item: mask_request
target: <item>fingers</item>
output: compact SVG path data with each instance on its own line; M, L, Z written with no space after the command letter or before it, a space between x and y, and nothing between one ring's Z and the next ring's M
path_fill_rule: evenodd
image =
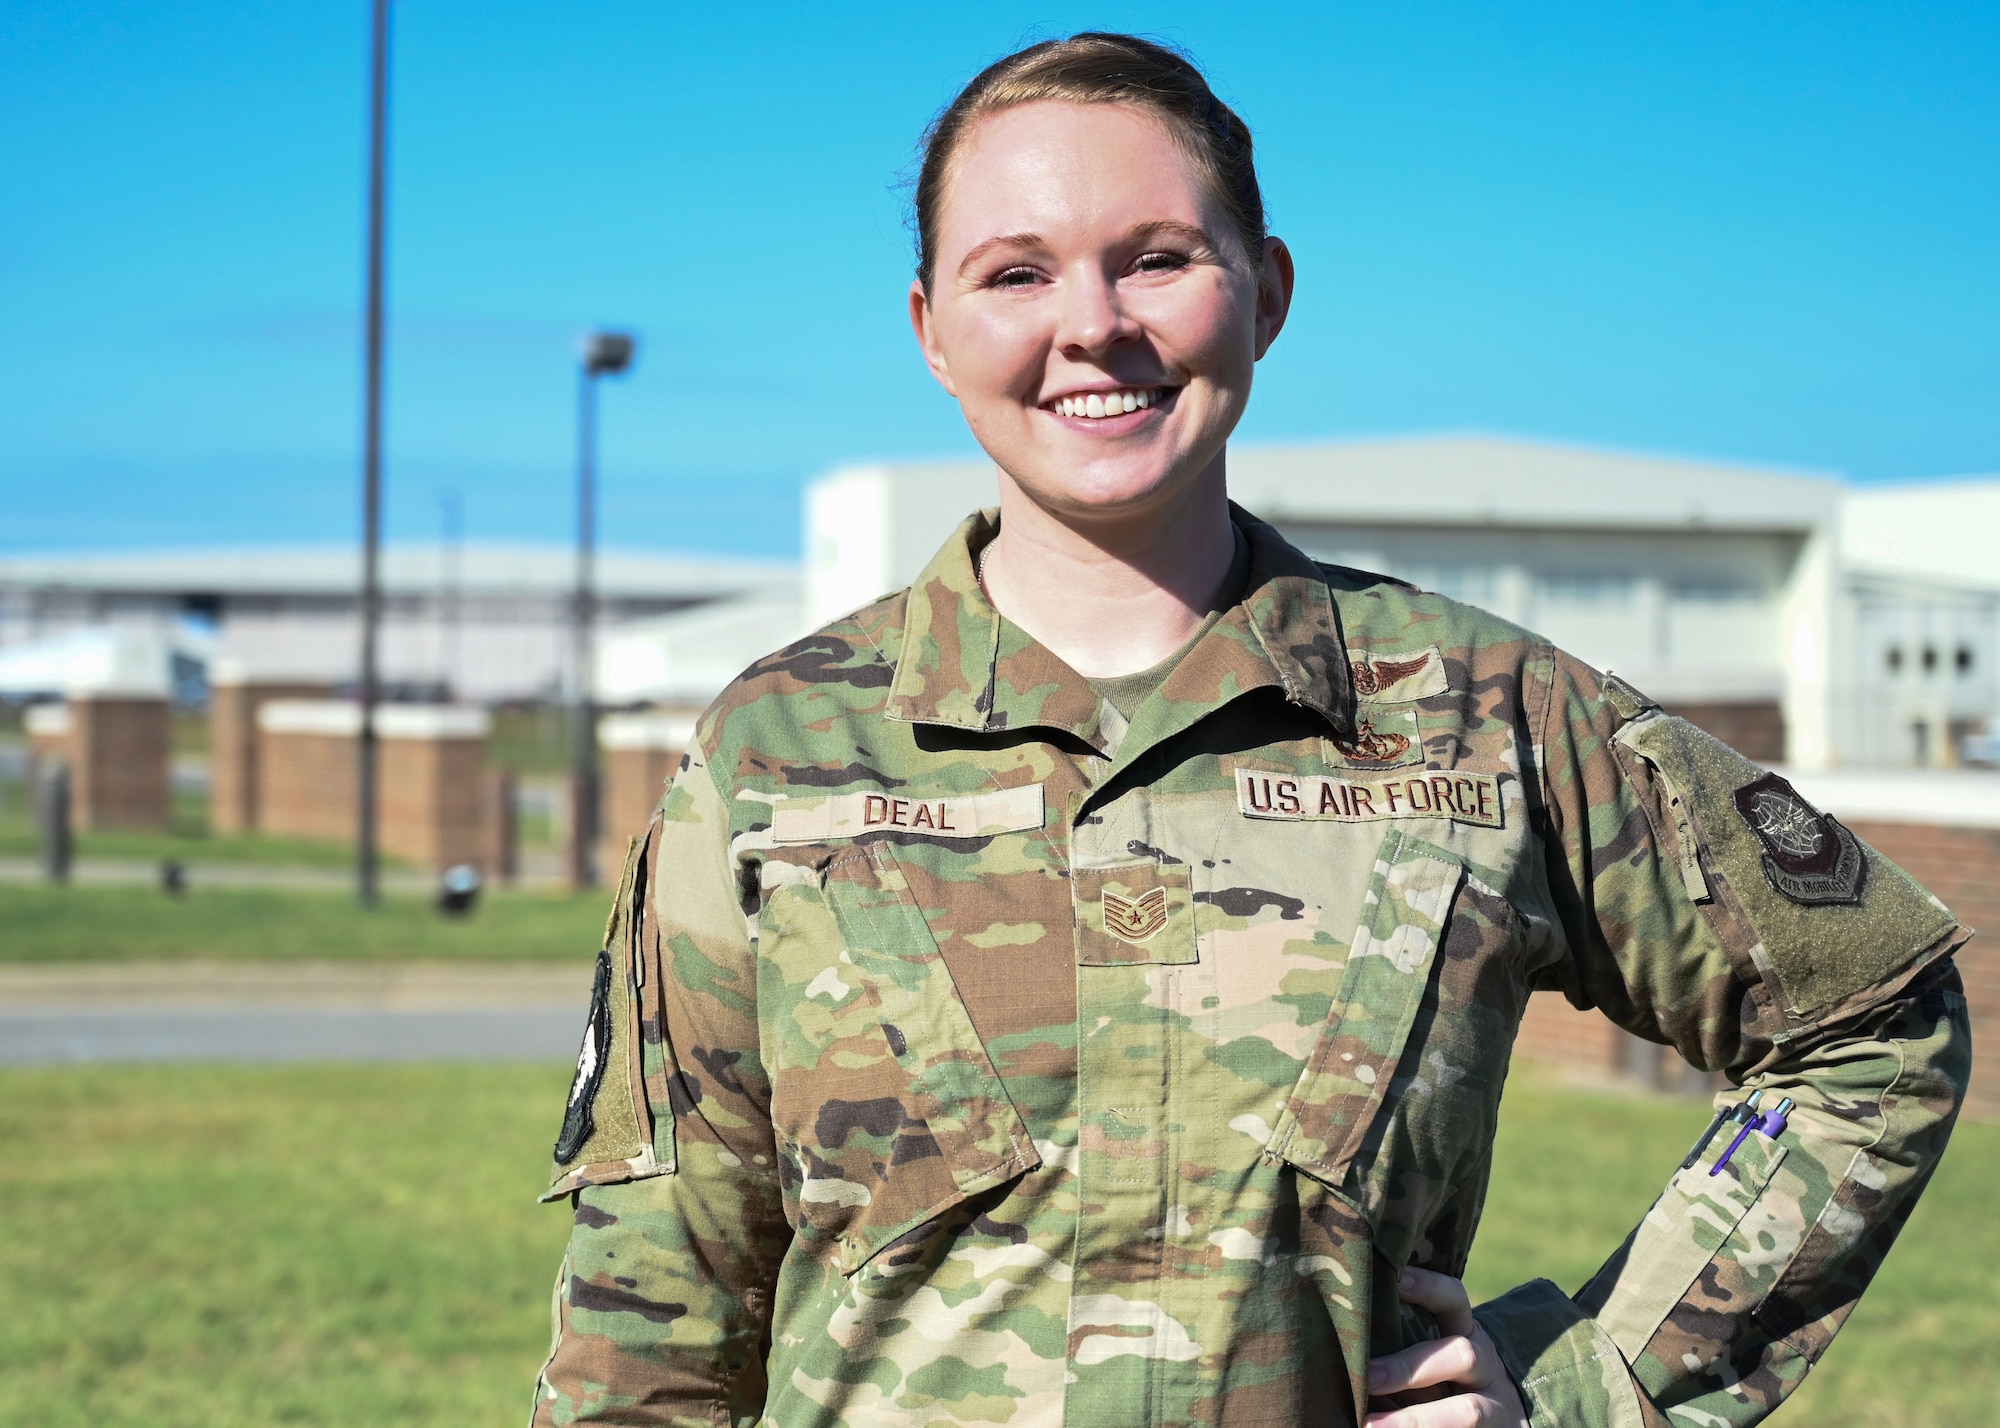
M1498 1404L1483 1395L1462 1394L1382 1413L1370 1413L1365 1420L1365 1428L1491 1428L1502 1423Z
M1468 1296L1462 1282L1454 1277L1412 1266L1404 1270L1399 1285L1399 1297L1434 1314L1444 1334L1473 1337L1474 1323Z
M1446 1383L1472 1380L1480 1366L1475 1346L1466 1337L1454 1336L1449 1338L1419 1343L1399 1352L1371 1360L1368 1369L1368 1387L1371 1394L1386 1394L1431 1387Z

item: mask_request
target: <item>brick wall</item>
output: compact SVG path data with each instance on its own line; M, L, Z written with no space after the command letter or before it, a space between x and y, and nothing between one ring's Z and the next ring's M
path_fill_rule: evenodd
M1966 984L1976 1050L1983 1048L1985 1054L1976 1054L1968 1113L1987 1120L2000 1119L2000 1067L1991 1051L2000 1041L2000 829L1852 820L1851 829L1946 903L1961 921L1977 933L1956 957Z
M1713 702L1662 704L1665 711L1684 719L1714 736L1751 760L1766 764L1783 762L1786 756L1786 732L1781 706L1775 701Z
M256 719L259 708L279 699L304 700L329 698L332 686L299 682L242 682L212 684L209 717L211 786L209 824L218 833L246 832L257 827L259 742Z
M467 862L486 870L494 851L487 829L488 795L485 762L485 720L479 711L385 706L378 715L378 827L381 850L433 870ZM356 713L350 705L325 702L271 701L259 712L257 826L266 831L352 842L357 818Z

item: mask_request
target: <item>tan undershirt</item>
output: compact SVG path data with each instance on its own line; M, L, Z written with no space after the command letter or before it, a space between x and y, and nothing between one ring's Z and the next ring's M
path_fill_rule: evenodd
M1163 684L1189 652L1221 618L1222 613L1242 599L1247 582L1250 559L1249 543L1240 530L1233 527L1234 555L1214 606L1184 644L1161 662L1147 669L1127 674L1087 679L1091 688L1129 721L1135 713Z

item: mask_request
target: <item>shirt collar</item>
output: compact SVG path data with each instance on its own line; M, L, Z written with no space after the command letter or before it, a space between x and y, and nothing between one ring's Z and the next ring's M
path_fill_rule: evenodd
M998 532L998 512L984 509L963 522L914 581L909 591L902 642L885 712L891 719L985 732L1035 727L1059 728L1107 755L1126 732L1083 677L1001 617L979 586L976 561ZM1213 708L1253 689L1278 686L1290 702L1314 709L1339 729L1352 727L1352 685L1339 618L1323 571L1270 526L1231 503L1230 516L1251 544L1247 592L1187 654L1159 691L1169 704L1192 713ZM1146 745L1170 731L1144 729Z

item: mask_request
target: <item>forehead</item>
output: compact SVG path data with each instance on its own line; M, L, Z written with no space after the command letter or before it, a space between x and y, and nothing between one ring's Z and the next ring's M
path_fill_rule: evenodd
M967 248L999 233L1077 234L1102 227L1121 231L1136 224L1165 218L1208 228L1214 220L1212 199L1203 178L1159 117L1142 106L1044 101L1009 108L983 118L967 133L954 160L940 215L941 248Z

